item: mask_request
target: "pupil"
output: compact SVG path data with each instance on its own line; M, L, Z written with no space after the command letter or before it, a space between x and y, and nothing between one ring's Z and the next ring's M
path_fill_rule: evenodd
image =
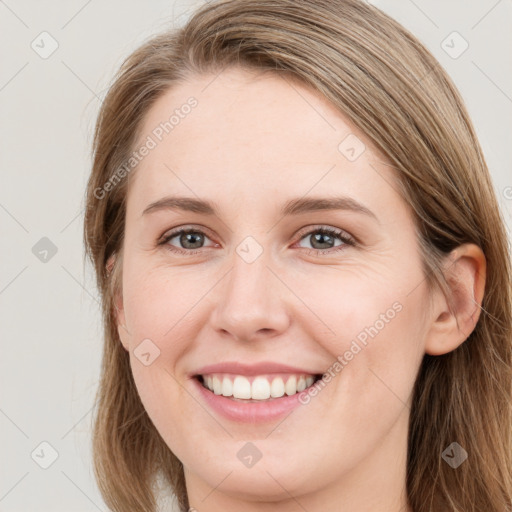
M184 247L189 248L199 248L202 241L202 235L198 233L184 233L180 238L180 242ZM188 246L189 243L191 243L192 247ZM198 240L193 240L196 239ZM195 243L196 245L193 244Z
M312 246L316 248L331 248L330 242L321 241L325 238L331 239L332 242L332 240L330 235L323 233L319 233L315 235L313 235L313 239L315 243L312 243ZM321 246L323 243L323 245L327 244L327 247L317 247L314 245L318 242L320 242Z

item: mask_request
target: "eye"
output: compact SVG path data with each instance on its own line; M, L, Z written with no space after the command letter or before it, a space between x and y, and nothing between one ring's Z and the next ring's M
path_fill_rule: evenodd
M309 240L310 247L302 247L308 249L308 253L319 255L331 254L344 249L347 245L352 246L356 245L355 240L345 232L338 229L322 226L310 230L302 234L298 243L304 240ZM204 246L205 241L210 239L203 230L196 228L187 227L189 228L179 228L163 235L158 245L164 246L169 250L176 253L184 255L193 255L199 253L201 249L209 246ZM176 243L182 246L178 247L171 243L176 238ZM213 242L209 247L218 247L219 245ZM336 245L336 239L340 242Z
M205 233L201 230L196 228L180 228L164 235L162 239L158 243L158 245L165 245L167 249L180 254L192 255L197 253L203 246L205 239L209 239ZM175 238L182 248L172 245L171 242ZM213 246L219 245L214 243Z
M322 227L318 227L307 232L302 236L299 242L303 240L309 241L310 247L304 247L309 250L308 253L319 255L330 254L344 249L346 245L355 246L355 240L345 232L341 230L323 226ZM337 239L340 243L336 244Z

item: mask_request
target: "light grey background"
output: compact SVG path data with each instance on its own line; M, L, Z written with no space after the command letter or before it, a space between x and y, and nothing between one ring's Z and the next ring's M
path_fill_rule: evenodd
M107 86L122 60L145 39L169 26L183 25L190 11L202 2L154 0L150 2L81 0L48 2L0 0L0 110L1 169L0 208L1 233L0 298L2 350L0 361L0 418L1 446L0 511L107 511L93 478L90 448L91 407L98 382L102 342L98 297L89 265L84 268L82 240L83 196L90 165L90 146L95 118ZM375 0L371 1L397 19L425 43L451 75L465 99L482 144L508 228L512 225L511 121L512 105L512 0L429 0ZM457 31L470 47L456 59L452 57L465 43L452 32ZM38 53L50 51L53 38L59 47L45 59ZM56 255L49 251L43 237L48 238L57 250ZM59 456L46 470L40 466L52 462L52 449Z

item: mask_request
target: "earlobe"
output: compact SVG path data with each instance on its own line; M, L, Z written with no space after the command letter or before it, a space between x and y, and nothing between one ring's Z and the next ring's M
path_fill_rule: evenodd
M441 290L436 290L432 311L431 324L425 343L425 352L430 355L440 355L453 351L467 339L474 329L479 318L481 310L481 304L484 296L486 276L486 259L481 248L474 244L463 244L452 251L448 257L444 271L449 290L449 297L445 297Z
M112 272L116 258L116 254L114 252L108 259L105 265L105 267L106 275L109 276Z

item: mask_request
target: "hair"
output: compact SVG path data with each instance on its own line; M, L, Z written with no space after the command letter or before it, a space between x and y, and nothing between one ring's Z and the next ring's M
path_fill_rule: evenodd
M455 350L439 356L424 355L413 389L408 438L406 489L409 506L414 511L502 512L512 505L512 279L509 241L486 163L463 100L446 72L418 39L381 10L357 0L226 0L205 4L183 25L152 37L124 60L101 106L94 133L92 170L87 187L84 237L87 253L94 266L103 307L104 343L100 382L96 397L92 444L95 476L105 502L115 512L137 511L154 512L157 506L156 478L160 475L173 492L183 512L189 507L182 463L170 450L146 413L135 386L127 353L120 341L115 318L115 296L121 289L122 252L128 179L121 180L106 193L97 194L131 156L144 117L156 100L172 87L205 73L218 73L231 66L290 77L320 93L369 138L396 171L402 197L411 206L428 289L438 285L446 296L449 292L442 262L449 251L466 242L478 245L486 256L487 272L480 317L469 337ZM441 453L455 440L468 452L468 460L455 469L442 460Z

